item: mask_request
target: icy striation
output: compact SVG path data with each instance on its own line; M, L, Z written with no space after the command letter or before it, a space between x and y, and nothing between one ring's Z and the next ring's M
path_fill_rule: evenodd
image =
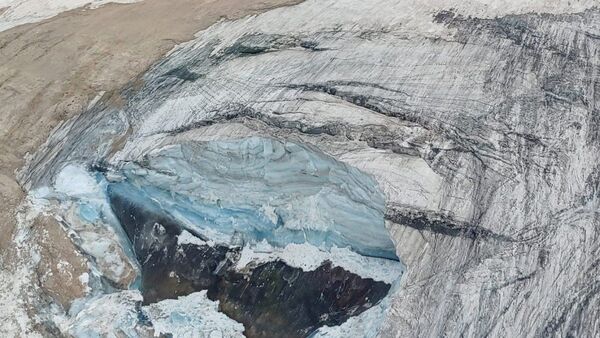
M308 243L327 249L333 245L340 247L348 246L360 254L396 259L395 250L384 224L384 200L374 180L358 170L310 148L290 142L281 142L271 139L253 137L242 140L199 143L189 143L161 148L146 156L141 167L137 165L125 165L123 171L128 183L138 188L149 198L160 202L161 207L177 218L186 220L192 230L211 239L224 238L212 232L228 235L224 242L229 243L230 237L237 233L245 234L245 240L258 241L264 239L281 247L289 243Z
M299 215L296 209L267 200L269 185L285 176L256 176L269 173L261 160L289 144L303 161L319 165L303 168L284 165L307 189L282 185L288 192L298 193L300 205L311 206L311 198L328 207L349 203L360 208L362 216L383 215L399 258L408 266L399 287L390 295L389 306L377 315L385 318L375 334L384 337L479 336L597 336L600 331L598 210L599 184L599 83L600 11L589 8L590 2L504 1L492 4L476 1L311 1L232 22L222 22L199 34L196 39L177 48L121 94L125 104L116 108L104 101L59 128L21 174L23 185L32 190L51 185L66 163L75 162L124 170L126 178L159 203L178 203L182 220L197 213L193 199L224 206L219 212L232 212L230 203L242 200L250 207L235 215L272 229L282 218ZM327 210L313 219L318 229L335 229L332 243L345 243L365 253L384 247L380 234L356 236L328 218L337 210ZM347 179L335 187L332 201L317 193L338 175L313 175L325 163L333 163ZM211 174L200 181L216 188L197 192L192 181L185 181L194 165ZM237 166L220 168L221 163L253 166L247 182ZM362 176L371 178L383 196L377 196ZM213 178L223 173L232 179L230 186ZM235 229L217 213L221 229ZM288 225L305 225L301 218L288 218ZM253 189L265 192L257 198L247 193ZM273 151L265 152L266 140L271 140ZM205 163L195 153L203 153L211 162ZM165 193L173 186L184 192ZM525 14L531 10L551 14ZM85 219L95 215L84 210Z

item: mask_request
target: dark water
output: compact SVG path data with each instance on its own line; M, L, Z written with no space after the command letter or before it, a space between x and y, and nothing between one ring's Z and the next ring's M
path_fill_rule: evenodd
M150 200L144 200L138 196L131 197L126 190L111 185L108 190L111 206L130 240L142 269L142 293L146 304L185 295L202 290L208 290L208 297L212 300L219 300L221 311L245 326L245 334L249 337L305 337L323 325L339 325L351 316L360 314L383 298L391 286L385 283L363 278L327 262L315 270L306 272L278 260L258 265L245 274L232 269L239 256L239 249L216 245L177 244L177 236L183 231L179 223L161 210L158 204Z

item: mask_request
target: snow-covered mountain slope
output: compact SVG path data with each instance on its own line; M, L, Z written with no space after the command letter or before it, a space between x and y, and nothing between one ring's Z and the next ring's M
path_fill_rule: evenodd
M28 23L38 22L56 15L63 12L77 8L87 6L94 8L110 2L119 3L129 3L139 1L137 0L0 0L0 31L6 30L16 26Z
M222 22L198 34L196 39L180 46L120 94L119 106L114 97L105 97L80 116L63 124L21 172L22 183L33 191L55 186L66 165L77 163L103 172L107 181L134 184L159 205L185 198L165 211L191 205L201 210L197 200L210 201L224 213L239 203L258 211L233 220L257 217L251 224L279 230L265 216L300 216L281 223L303 228L333 229L335 245L349 245L357 254L386 256L369 250L388 246L384 224L406 272L384 301L339 325L326 324L317 334L344 335L356 329L359 336L399 337L464 336L595 336L599 332L598 263L598 117L597 94L600 35L600 13L583 2L505 1L499 6L478 2L312 1L232 22ZM150 247L171 230L145 228ZM219 212L212 223L230 226ZM203 240L216 239L195 229ZM360 232L369 224L369 234Z

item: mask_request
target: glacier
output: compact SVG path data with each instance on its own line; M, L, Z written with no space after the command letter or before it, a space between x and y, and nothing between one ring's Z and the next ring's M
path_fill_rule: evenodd
M181 245L231 246L227 252L257 262L283 261L312 273L321 267L310 262L295 262L285 255L297 245L311 245L305 250L319 250L318 258L335 261L338 250L352 249L355 254L376 259L397 257L406 268L397 288L390 288L386 308L371 307L360 316L374 315L382 322L374 336L595 336L598 331L598 182L598 27L599 11L581 5L553 7L543 14L527 13L532 8L539 12L544 7L528 1L487 8L483 2L443 2L447 8L432 1L312 1L211 27L175 49L120 93L108 93L85 112L60 126L20 173L21 184L32 193L42 194L68 164L80 165L107 185L158 210L198 240L181 240ZM121 242L128 237L110 224L112 210L98 213L95 201L59 200L57 209L50 201L39 204L66 221L84 243L96 236L117 244L113 250L123 269L137 275L136 259ZM366 316L319 330L325 335L346 334ZM113 285L137 288L135 281L113 270ZM98 260L98 274L89 276L93 291L99 275L110 275L109 263ZM287 174L263 166L267 162L279 170L289 170L290 181L307 187L281 184ZM327 207L305 214L316 203ZM169 239L176 246L182 233ZM353 233L372 229L360 237Z

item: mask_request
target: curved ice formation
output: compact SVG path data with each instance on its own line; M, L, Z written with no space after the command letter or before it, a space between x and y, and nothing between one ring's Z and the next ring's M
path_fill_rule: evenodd
M194 142L168 146L152 152L140 163L128 163L121 169L127 180L110 184L109 189L119 190L121 194L148 198L159 203L160 207L188 226L190 231L220 242L230 243L233 237L242 235L244 241L256 242L266 240L273 245L284 246L290 243L308 243L327 250L333 246L348 247L363 255L397 259L394 246L384 225L384 198L373 178L314 149L292 142L256 137L226 141Z

